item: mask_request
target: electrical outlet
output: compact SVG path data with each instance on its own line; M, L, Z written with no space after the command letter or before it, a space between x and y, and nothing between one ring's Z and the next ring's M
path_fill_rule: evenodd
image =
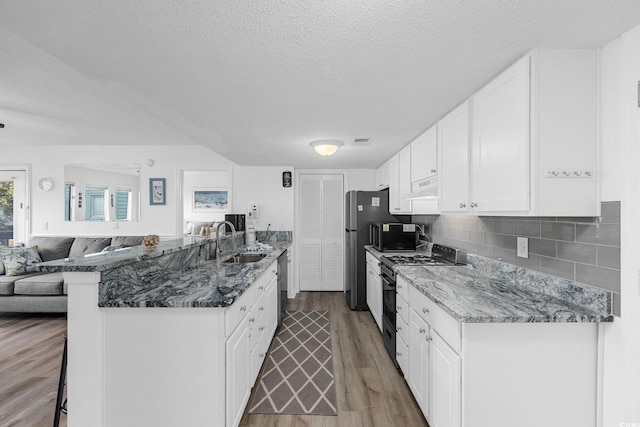
M44 231L48 230L48 223L49 222L45 221L43 222L42 223L42 230Z
M517 237L517 256L520 257L524 258L528 258L528 238L524 237Z

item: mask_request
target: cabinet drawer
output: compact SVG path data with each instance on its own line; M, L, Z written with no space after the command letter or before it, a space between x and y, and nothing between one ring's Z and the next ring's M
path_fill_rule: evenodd
M419 316L423 318L447 343L451 347L460 354L461 348L461 342L460 323L441 308L435 303L416 288L411 286L409 290L409 299L411 302L411 306Z
M255 290L250 287L229 307L225 310L225 329L227 338L234 330L237 326L248 313L255 300Z
M403 299L401 298L396 298L396 310L397 316L398 316L402 317L403 321L408 324L408 318L409 306L407 302Z
M409 322L404 320L401 315L397 314L396 317L396 323L397 337L399 337L403 339L405 343L409 343L409 337L408 332L409 330L408 323Z
M399 276L397 276L396 287L397 294L406 301L409 301L409 287L411 286L406 280Z
M408 346L401 336L397 336L396 343L396 360L402 372L405 377L408 372L408 350L409 352Z
M374 256L370 253L366 251L366 261L372 268L377 274L380 274L380 268L379 263L380 261Z

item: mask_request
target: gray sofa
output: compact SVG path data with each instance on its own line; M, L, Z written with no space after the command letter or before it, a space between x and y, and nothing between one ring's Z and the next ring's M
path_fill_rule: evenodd
M1 258L0 260L0 313L15 312L26 313L65 313L67 309L67 289L64 282L62 273L47 273L35 272L14 276L7 276ZM117 248L122 247L137 246L142 244L143 236L87 237L61 237L41 236L32 238L26 246L37 246L39 255L43 262L59 259L81 257L88 254L100 252L109 247Z

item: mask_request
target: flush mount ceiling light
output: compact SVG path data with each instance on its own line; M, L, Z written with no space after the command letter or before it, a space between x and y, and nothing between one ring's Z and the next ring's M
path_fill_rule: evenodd
M345 144L339 140L317 140L310 143L310 145L315 149L316 153L322 156L330 156L336 153L339 148Z

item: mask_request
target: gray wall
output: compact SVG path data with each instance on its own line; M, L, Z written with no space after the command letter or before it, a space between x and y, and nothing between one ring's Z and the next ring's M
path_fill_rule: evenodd
M434 242L464 249L468 252L602 288L614 292L614 314L620 315L620 201L602 203L601 217L485 217L449 215L422 215L412 216L412 222L427 225ZM516 257L516 240L518 236L529 237L529 258Z

